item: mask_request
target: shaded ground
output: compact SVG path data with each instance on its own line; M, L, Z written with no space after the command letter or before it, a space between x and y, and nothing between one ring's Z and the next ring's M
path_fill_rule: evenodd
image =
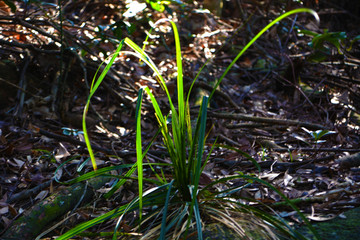
M109 1L68 1L63 4L61 17L57 5L15 2L18 10L13 14L1 1L0 30L0 110L0 194L0 231L6 230L24 211L63 186L52 180L55 173L64 182L92 169L89 164L80 169L81 165L88 157L81 133L81 116L93 76L104 57L114 52L120 39L128 36L141 46L152 22L171 15L177 22L181 37L187 87L207 60L213 58L200 74L196 88L192 94L193 112L197 111L196 103L202 94L208 94L215 82L241 49L257 32L282 11L297 7L295 3L284 4L279 1L267 1L257 4L250 1L224 6L222 18L200 10L201 4L171 5L161 14L148 7L130 18L127 6ZM321 20L319 27L310 16L301 15L284 21L265 34L236 64L224 80L210 107L209 129L213 125L208 141L210 145L218 136L218 143L235 147L249 154L259 163L262 169L260 176L281 190L291 199L314 221L322 221L360 205L359 184L360 180L359 159L360 92L359 43L356 39L359 34L359 5L345 0L342 6L321 2L307 6L318 9ZM88 121L92 144L96 147L99 167L135 162L134 110L138 87L148 85L162 102L166 112L166 99L150 70L135 59L124 54L120 57L93 100ZM175 91L175 60L172 31L164 24L151 35L147 51L167 79L169 89ZM258 173L253 163L239 154L216 147L205 170L210 181L235 172ZM59 225L49 236L58 235L78 223L132 200L137 194L136 183L131 183L109 202L95 201L93 208L74 206L73 213L64 225ZM255 185L240 192L244 196L250 196L269 204L288 219L298 221L297 216L284 205L278 195L265 187ZM295 31L304 29L323 34L325 27L331 32L345 31L346 35L334 35L316 49L308 45L312 38ZM158 129L150 105L145 103L143 123L143 142L149 141ZM149 162L167 161L160 139L149 154ZM327 129L331 133L317 140L312 132ZM114 223L93 230L111 230ZM72 160L59 170L55 170L65 160ZM339 50L329 40L339 44ZM144 171L150 177L152 171Z

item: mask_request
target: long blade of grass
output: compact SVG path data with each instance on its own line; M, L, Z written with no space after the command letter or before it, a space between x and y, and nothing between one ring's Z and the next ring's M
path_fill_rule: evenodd
M197 150L196 147L198 143L197 139L198 140L200 129L202 117L202 111L200 108L196 122L194 134L193 139L191 140L189 156L188 157L188 167L187 171L189 172L188 175L190 176L192 171L194 174L196 162L196 157L199 152L195 151ZM192 127L190 126L189 126L190 128Z
M139 54L133 54L142 60L154 71L158 78L160 84L166 93L168 98L170 107L171 109L172 117L172 121L178 122L178 117L177 112L171 100L171 97L166 86L166 84L164 80L156 66L147 55L139 46L129 39L125 37L125 43L134 50L134 51ZM163 128L164 132L162 132L164 137L164 133L168 135L167 122L166 118L163 117L158 104L157 103L155 97L153 97L149 89L145 87L145 90L150 96L152 100L153 105L156 112L157 118L161 128Z
M125 165L112 166L99 169L96 171L89 172L78 177L74 179L64 182L62 182L55 177L54 180L61 184L68 185L70 185L76 183L93 178L104 174L113 170L118 170L124 168L128 168L133 166L133 164L123 164ZM63 166L61 164L57 169L56 171Z
M104 198L107 199L111 197L126 181L135 171L138 164L134 164L130 170L126 173L124 178L120 179L111 189L111 190L104 195ZM144 158L146 154L149 150L152 144L155 140L158 135L159 135L160 131L161 130L158 130L151 140L150 142L143 153L142 154L142 159ZM149 163L147 164L151 166L151 164Z
M110 191L105 194L104 193L104 198L107 199L109 198L122 186L135 171L137 167L136 163L135 165L134 163L131 168L129 170L124 176L124 178L122 178L112 187Z
M123 179L122 179L114 185L110 191L104 195L105 200L106 199L112 196L126 181L126 179L130 178L130 177L135 171L137 166L135 163L130 170L126 173ZM143 158L146 155L152 144L153 143L160 132L160 128L155 135L153 137L147 147L142 154ZM160 163L158 163L155 165L164 165ZM146 163L150 166L154 164ZM167 165L169 164L164 164Z
M178 113L177 115L174 107L173 107L169 94L168 96L172 112L172 123L173 137L174 147L176 147L176 151L173 152L177 155L172 157L173 162L175 171L176 179L181 182L178 186L187 186L187 182L183 181L189 179L187 175L186 166L186 130L185 132L186 123L185 116L186 116L184 99L183 78L182 58L181 53L180 39L178 31L176 25L172 20L166 19L161 19L154 24L154 26L166 21L171 23L173 30L175 42L176 55L177 69L177 82L178 104ZM138 47L131 44L133 49L139 53L144 54L144 48L140 50ZM160 78L161 84L168 95L165 82ZM183 193L187 192L187 187L182 189ZM146 40L149 38L147 36Z
M201 110L201 116L200 129L198 141L197 159L196 163L196 167L194 170L194 178L192 183L194 186L194 190L196 194L197 191L200 177L201 173L201 161L203 156L203 152L205 141L206 123L207 115L207 111L208 97L204 96L202 101Z
M161 240L165 240L166 229L166 225L167 211L169 203L171 190L172 189L172 185L174 181L173 179L169 184L168 187L168 189L165 201L163 215L162 219L161 230L159 239Z
M177 70L177 83L178 101L179 121L180 124L184 124L184 116L185 112L184 103L184 99L183 78L183 72L182 61L181 50L180 39L178 31L176 24L172 20L165 18L166 19L161 19L157 21L154 25L155 26L163 22L170 22L171 25L173 30L175 43L176 56Z
M196 196L196 195L192 197L195 199L194 204L194 212L196 223L198 235L198 239L201 240L203 239L202 230L202 226L200 212L198 202ZM193 193L196 194L196 192Z
M239 53L226 69L224 73L221 76L214 87L209 97L209 102L215 92L215 91L229 71L236 62L250 46L270 28L278 22L287 17L294 14L303 13L309 13L313 15L318 22L319 22L319 17L317 13L314 10L305 8L298 8L300 9L295 9L285 13L277 18L266 26L253 38L251 40Z
M170 137L167 126L167 118L164 117L158 104L154 96L148 87L145 88L146 93L150 96L150 99L153 105L155 111L156 117L160 126L162 134L164 139L164 143L166 146L169 152L170 156L175 156L174 146L173 142Z
M202 102L199 116L200 120L199 134L198 141L198 145L196 162L194 166L195 168L191 171L192 175L192 179L190 189L192 197L190 208L190 212L188 220L187 227L188 229L192 216L192 212L194 211L196 222L198 234L198 239L202 239L202 231L200 214L199 207L197 202L198 188L201 172L202 167L201 166L201 161L203 156L203 152L205 141L206 124L207 114L208 97L204 95Z
M181 131L183 133L182 128L185 127L185 121L184 116L185 118L184 98L183 79L183 74L182 59L181 52L180 39L178 31L176 25L173 21L169 20L172 26L174 34L175 44L176 53L177 71L177 84L178 102L179 120Z
M117 233L118 229L120 226L120 224L122 220L125 215L132 207L137 206L138 202L140 206L139 200L141 199L137 198L136 198L134 199L128 204L127 205L123 212L119 218L115 227L113 237L112 239L115 240L117 239Z
M171 100L171 96L170 95L165 81L161 75L159 70L151 59L139 46L130 39L129 38L125 38L124 42L137 53L140 54L136 57L138 57L146 63L155 73L158 78L160 85L165 92L168 98L171 107L173 104Z
M175 123L179 124L179 120L177 112L172 102L171 97L169 93L164 80L156 66L147 55L139 46L129 39L125 37L125 43L135 51L139 55L134 55L142 60L154 71L158 78L160 84L166 93L168 98L170 107L171 109L172 119ZM159 106L154 96L150 92L149 88L145 88L145 90L150 97L155 110L157 119L162 129L162 133L165 140L165 145L169 147L169 154L175 153L174 149L174 145L172 141L170 141L170 137L167 126L167 119L163 117ZM174 136L174 140L178 138ZM177 159L175 157L170 159ZM184 142L179 140L178 142ZM178 135L180 134L173 134Z
M204 169L208 162L212 152L213 152L214 149L216 145L217 139L218 138L216 138L214 143L213 143L211 148L208 154L206 159L205 160L200 172L202 173Z
M93 79L92 84L90 89L90 93L87 100L83 113L82 123L85 142L92 162L93 168L96 172L97 166L94 154L91 145L87 131L86 122L86 116L90 105L90 101L92 97L110 69L123 46L124 40L122 40L119 44L118 48L117 48L115 53L112 56L109 62L104 69L99 77L95 83L96 73ZM99 71L101 64L99 68L97 71Z
M192 186L190 185L189 187L192 199L192 200L190 204L190 210L187 221L186 226L185 235L185 239L187 236L190 224L192 219L193 213L194 212L196 224L197 229L198 239L202 240L203 239L200 212L199 206L197 200L197 196L198 196L197 192L195 192L194 186Z
M139 198L139 217L141 221L142 215L142 204L143 184L143 161L142 163L143 157L142 149L141 132L141 109L143 94L143 90L141 87L139 90L137 103L136 108L136 152L137 158L138 178Z
M56 239L64 240L69 239L74 236L84 231L89 228L94 226L107 220L115 218L120 216L127 212L138 209L138 205L137 203L139 199L135 198L129 203L119 207L119 208L110 211L98 217L86 222L82 223L78 225ZM143 195L144 198L143 201L144 206L152 206L155 204L159 204L163 203L164 193L162 190L166 189L166 185L148 189Z
M64 240L69 239L74 236L84 231L89 228L105 221L111 218L117 217L118 216L122 214L127 207L127 205L124 205L117 209L112 210L102 215L101 216L86 222L80 224L70 230L64 234L58 237L57 240Z
M189 177L186 173L187 173L186 166L186 135L187 131L186 126L188 120L186 117L186 113L184 97L183 76L182 58L181 51L180 39L177 27L175 23L171 20L167 20L171 23L173 29L175 44L176 55L177 71L177 83L178 105L178 119L173 119L173 134L175 145L177 149L178 157L176 158L178 162L177 164L178 166L178 178L184 180L188 181ZM187 187L188 182L184 182L181 184L183 193L187 195L188 190Z
M137 164L133 164L131 168L125 175L123 178L120 178L120 181L117 182L108 193L104 194L104 198L107 199L111 197L130 177L135 171L137 166ZM145 150L142 154L143 158L144 157L150 148L153 142L154 142L160 131L160 129L159 129L150 142ZM143 165L148 165L150 166L154 164L147 163ZM164 165L160 163L158 163L155 165ZM164 164L167 165L169 164Z

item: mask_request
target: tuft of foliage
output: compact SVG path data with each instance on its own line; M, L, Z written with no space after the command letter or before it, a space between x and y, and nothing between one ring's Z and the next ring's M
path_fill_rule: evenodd
M86 180L90 177L101 176L115 177L120 179L104 197L109 198L138 169L137 179L139 188L139 195L129 203L119 207L101 216L81 224L62 235L57 239L68 239L95 225L110 219L118 219L114 230L113 239L117 239L118 234L131 235L131 233L123 233L119 229L125 215L128 211L137 211L139 216L134 232L142 234L142 239L179 239L187 236L190 231L196 231L198 239L202 239L202 234L205 222L220 222L236 232L241 239L306 239L302 234L293 229L279 216L273 215L244 203L249 202L262 204L265 208L269 207L254 199L246 199L235 193L256 182L266 186L279 194L299 215L318 239L318 235L305 217L300 211L284 194L268 183L258 178L240 173L218 179L204 186L199 184L202 173L216 144L212 145L206 156L205 152L206 132L207 106L216 89L230 69L248 48L266 31L275 24L290 15L305 12L317 16L315 12L309 9L302 8L293 10L282 15L269 24L254 37L235 58L217 82L209 97L204 95L195 124L193 128L189 107L189 97L192 87L186 97L183 88L183 73L180 40L176 25L173 21L167 19L161 20L154 25L168 21L172 26L175 40L177 71L177 104L173 103L164 79L161 75L159 70L145 51L128 38L121 41L117 49L98 78L94 77L89 96L83 113L83 130L94 171L79 177L76 181ZM153 70L161 87L166 93L170 107L170 113L163 113L154 95L148 87L139 90L136 111L136 144L137 162L130 166L116 166L98 169L87 132L85 119L91 99L125 43L134 51L121 53L135 55ZM145 92L152 104L159 126L159 130L147 147L143 149L141 138L141 107ZM162 137L163 143L169 153L171 164L154 164L144 163L147 151L159 133ZM173 175L171 180L163 175L155 172L153 166L170 167ZM106 174L112 170L125 167L130 168L124 176L117 176ZM143 167L151 167L157 180L143 178ZM244 184L240 186L232 186L227 183L235 179L242 179ZM143 192L143 181L151 183L154 187ZM256 162L249 155L245 154L251 161ZM197 76L193 81L195 83Z

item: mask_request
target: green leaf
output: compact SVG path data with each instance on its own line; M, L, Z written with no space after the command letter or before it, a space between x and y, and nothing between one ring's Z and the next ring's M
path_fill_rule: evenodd
M167 195L166 195L164 207L163 215L162 219L161 230L159 239L161 240L165 240L166 228L167 208L168 209L170 199L170 195L172 187L174 180L173 180L169 183L168 188Z
M103 63L100 65L96 72L92 82L89 95L83 112L83 116L82 121L84 137L89 154L92 162L93 168L96 172L97 166L94 154L91 145L87 131L86 122L86 116L90 105L90 101L92 97L110 69L121 50L123 46L124 40L122 40L119 45L116 51L112 56L109 62L104 69L96 81L95 81L97 74L99 71Z
M336 47L339 53L341 53L341 48L340 50L341 45L341 41L347 38L347 36L345 32L329 32L326 30L325 29L323 34L318 34L315 36L314 37L309 45L315 49L320 50L326 49L326 47L324 45L325 41L326 42L330 43Z
M162 12L165 10L165 6L160 2L162 1L152 0L146 0L147 3L150 4L150 5L153 9L157 11Z
M194 213L196 222L197 232L198 239L201 240L203 239L202 230L202 224L200 214L199 205L197 199L197 192L194 191L192 196L194 200Z
M360 40L360 35L356 36L350 43L350 46L345 50L350 51L351 51L352 47L354 43Z
M226 69L225 71L221 76L214 87L209 97L209 101L211 101L211 99L216 90L222 81L224 77L225 77L232 67L236 62L252 44L260 37L270 28L278 22L287 17L291 15L301 13L303 12L312 14L316 19L319 23L319 18L316 12L313 10L305 8L298 8L300 9L295 9L285 13L280 16L266 26L253 38L250 41L239 53Z
M123 165L113 166L102 168L99 169L95 171L89 172L80 176L76 178L65 182L61 182L57 179L55 178L56 181L62 184L70 185L76 183L83 181L99 176L101 176L113 170L115 170L132 167L134 165L132 164L125 164ZM64 165L62 163L56 170L56 171ZM111 174L110 176L112 176Z
M143 94L143 90L141 87L139 90L135 116L136 116L136 150L137 160L138 176L139 196L139 215L141 221L142 215L142 204L143 184L143 161L142 163L143 157L142 149L141 132L141 109Z
M107 199L111 197L131 176L135 171L137 167L136 163L135 165L134 163L129 170L124 176L124 177L117 182L112 188L110 191L105 194L104 193L104 198Z
M69 239L72 237L84 231L89 228L101 223L107 220L112 219L118 217L122 218L126 212L128 212L139 208L138 202L139 198L135 198L129 203L121 206L116 209L110 211L96 218L78 225L56 239L63 240ZM152 206L155 204L160 204L164 198L164 194L162 190L166 189L167 185L163 186L157 187L147 190L143 195L144 199L144 206Z
M319 130L313 131L309 130L304 127L301 128L308 133L308 134L312 136L315 141L316 141L320 140L322 137L328 135L337 133L335 131L323 130Z

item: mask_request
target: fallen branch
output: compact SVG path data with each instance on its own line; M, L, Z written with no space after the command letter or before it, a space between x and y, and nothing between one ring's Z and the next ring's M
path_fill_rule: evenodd
M353 167L357 167L360 166L360 152L355 154L354 154L337 159L336 162L339 163L341 169L348 169Z
M360 152L360 149L356 149L340 148L272 148L273 151L280 152L289 152L293 151L302 152Z
M35 195L41 191L42 190L48 188L51 184L52 180L49 180L31 189L25 190L22 191L18 193L11 196L7 201L7 203L14 203L21 200L26 198L30 198L30 197Z
M293 126L305 127L309 129L318 130L322 129L326 129L328 128L322 125L306 122L299 121L297 120L293 120L279 119L262 117L258 117L245 114L235 113L222 113L208 112L208 116L217 118L226 119L236 120L249 121L260 123L276 124L280 125Z
M59 192L48 197L44 200L40 202L27 211L11 225L1 237L2 240L19 239L33 239L43 231L46 227L48 225L59 218L63 216L68 212L73 210L81 203L83 204L91 202L94 198L97 189L101 188L109 179L104 177L90 179L87 183L81 182L73 185L64 189Z
M329 156L318 158L307 160L292 162L284 162L270 161L266 161L258 162L259 166L262 168L269 168L285 170L291 168L299 168L302 166L310 164L317 163L324 161L329 161L334 159L336 155L329 155ZM222 164L228 167L238 166L244 168L255 167L254 163L250 161L240 161L232 160L216 159L216 158L212 160L216 162L217 163Z

